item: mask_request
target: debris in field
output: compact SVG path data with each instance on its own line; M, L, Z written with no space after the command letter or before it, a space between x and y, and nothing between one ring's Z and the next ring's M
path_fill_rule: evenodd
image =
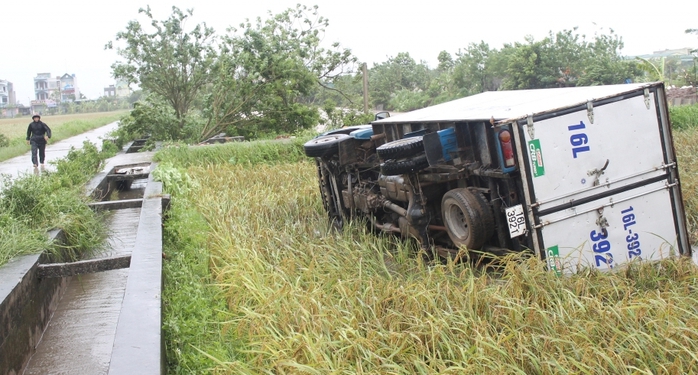
M243 136L226 136L226 133L221 133L219 134L214 136L206 140L199 143L197 144L200 145L206 145L219 143L236 142L241 142L245 140Z

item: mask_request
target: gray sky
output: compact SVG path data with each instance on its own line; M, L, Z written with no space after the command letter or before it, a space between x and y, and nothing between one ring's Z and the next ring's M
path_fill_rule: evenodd
M537 41L551 31L555 32L576 27L588 36L613 29L625 42L624 55L647 54L657 50L698 47L698 36L684 34L686 28L698 28L698 6L695 0L677 0L662 2L635 0L589 0L577 2L544 0L522 0L461 1L431 0L427 1L367 0L311 0L302 4L319 6L320 14L329 19L330 24L325 37L327 44L336 42L351 49L358 58L372 66L404 50L417 60L423 60L435 67L437 54L444 49L453 54L472 43L484 41L492 48L500 48L504 43L523 42L526 35L532 35ZM114 1L40 0L29 2L5 0L0 6L3 35L0 39L0 78L14 83L18 101L26 105L33 97L33 78L39 73L49 72L53 75L76 74L80 91L90 99L102 96L104 87L114 83L109 66L119 58L114 51L104 50L104 45L124 29L129 20L137 19L144 23L146 18L138 14L138 8L150 5L157 20L169 17L173 5L183 9L195 9L190 25L205 22L222 35L228 26L236 26L246 18L266 17L268 10L276 13L293 6L300 1L266 0L227 1L199 0L118 0Z

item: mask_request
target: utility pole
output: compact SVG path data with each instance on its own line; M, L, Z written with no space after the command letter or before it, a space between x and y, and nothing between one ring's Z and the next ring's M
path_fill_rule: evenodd
M368 79L367 66L365 62L362 66L363 78L363 95L364 109L364 113L367 114L369 113L368 104Z

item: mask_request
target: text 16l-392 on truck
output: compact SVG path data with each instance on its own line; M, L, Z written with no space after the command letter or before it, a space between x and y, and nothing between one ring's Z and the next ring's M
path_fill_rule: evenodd
M549 89L487 92L396 116L379 119L368 125L339 129L324 134L304 144L306 155L316 158L320 190L324 206L336 226L351 217L364 217L377 229L417 239L424 248L452 251L462 248L496 252L505 249L516 251L532 250L554 273L574 272L582 266L607 270L634 259L656 260L673 255L691 254L663 83L652 83Z

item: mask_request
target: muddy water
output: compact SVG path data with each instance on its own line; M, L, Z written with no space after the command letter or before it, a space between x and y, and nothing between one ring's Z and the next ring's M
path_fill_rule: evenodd
M116 328L129 272L128 268L72 277L66 291L57 308L36 350L25 370L24 375L45 374L104 374L108 372ZM99 254L95 254L93 258L124 255L130 254L133 249L140 216L140 208L113 211L107 214L106 222L111 232L109 240L110 248Z
M142 198L147 184L147 179L136 179L131 183L130 189L117 191L117 199L122 200Z

